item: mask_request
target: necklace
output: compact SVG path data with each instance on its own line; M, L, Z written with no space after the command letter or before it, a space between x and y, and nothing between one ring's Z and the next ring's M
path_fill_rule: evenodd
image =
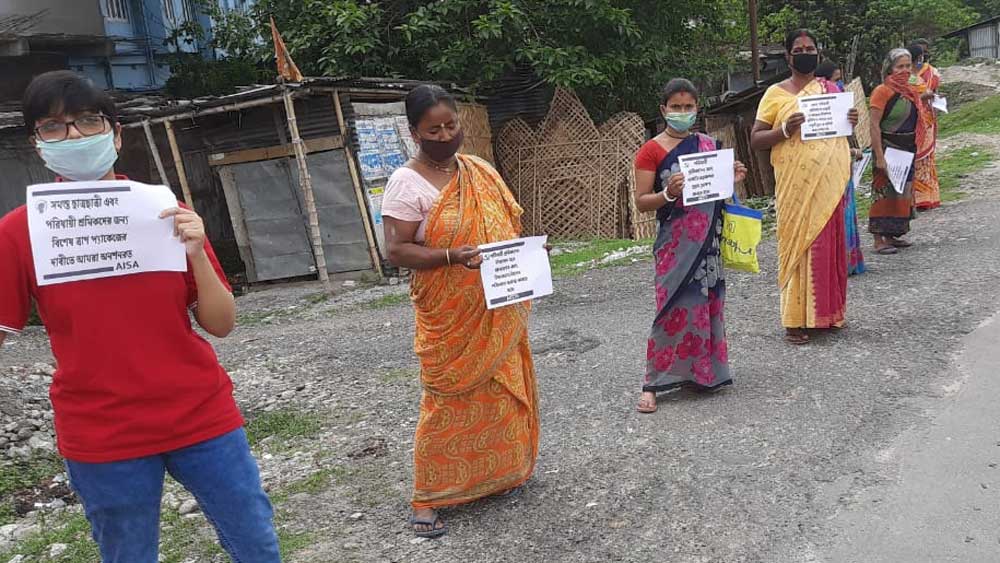
M456 166L450 166L442 165L420 155L417 160L423 164L429 167L444 173L451 174L455 172L457 168Z

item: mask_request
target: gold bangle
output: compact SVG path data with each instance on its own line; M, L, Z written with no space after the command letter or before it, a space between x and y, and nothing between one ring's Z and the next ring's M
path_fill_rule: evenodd
M449 267L453 264L451 264L450 255L450 249L446 249L446 256L447 264Z

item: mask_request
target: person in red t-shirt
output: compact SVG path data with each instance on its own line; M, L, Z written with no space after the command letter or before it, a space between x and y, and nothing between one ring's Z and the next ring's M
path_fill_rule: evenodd
M189 310L204 331L221 338L231 333L235 323L235 302L197 213L179 204L161 214L163 220L174 220L175 232L186 248L187 272L152 272L39 286L36 280L25 206L0 218L0 341L24 328L33 300L49 336L57 368L50 391L59 449L65 459L70 482L82 504L105 563L155 563L158 559L159 516L164 475L168 472L195 496L230 557L240 562L269 563L280 561L271 505L260 483L258 468L243 429L243 420L232 394L233 386L210 344L193 331ZM25 92L22 111L31 139L47 167L65 181L115 180L114 166L122 140L115 105L108 95L74 72L56 71L36 76Z

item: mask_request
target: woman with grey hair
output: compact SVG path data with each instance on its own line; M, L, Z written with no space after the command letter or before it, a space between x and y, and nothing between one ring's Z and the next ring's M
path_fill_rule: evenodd
M869 230L874 235L876 252L883 255L897 254L901 248L908 248L912 244L901 238L910 231L910 222L915 216L913 189L914 172L912 166L901 192L892 186L884 151L889 147L915 154L920 159L920 148L925 146L925 129L921 124L926 115L926 104L921 103L920 81L912 72L912 57L910 51L901 48L890 51L883 65L883 83L875 88L870 97L872 149L875 160L875 168L873 184L873 203L869 217Z

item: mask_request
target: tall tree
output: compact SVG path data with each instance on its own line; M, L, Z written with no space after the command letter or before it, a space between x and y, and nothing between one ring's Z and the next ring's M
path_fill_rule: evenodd
M441 0L432 3L401 0L258 0L248 12L214 12L216 45L235 56L262 62L271 58L269 44L252 39L256 36L266 37L267 16L273 15L296 61L306 74L340 76L383 76L460 82L475 89L526 66L548 83L576 89L600 115L624 109L654 112L658 87L670 77L682 75L704 80L727 68L746 31L741 0L677 0L667 10L660 1L580 0Z
M762 10L766 15L762 23L766 35L771 41L780 42L784 33L797 27L806 27L815 31L823 44L825 56L843 64L850 55L856 36L859 44L857 72L870 84L878 82L882 59L891 48L905 46L915 38L932 38L975 21L980 15L962 0L802 0L794 1L764 0Z

